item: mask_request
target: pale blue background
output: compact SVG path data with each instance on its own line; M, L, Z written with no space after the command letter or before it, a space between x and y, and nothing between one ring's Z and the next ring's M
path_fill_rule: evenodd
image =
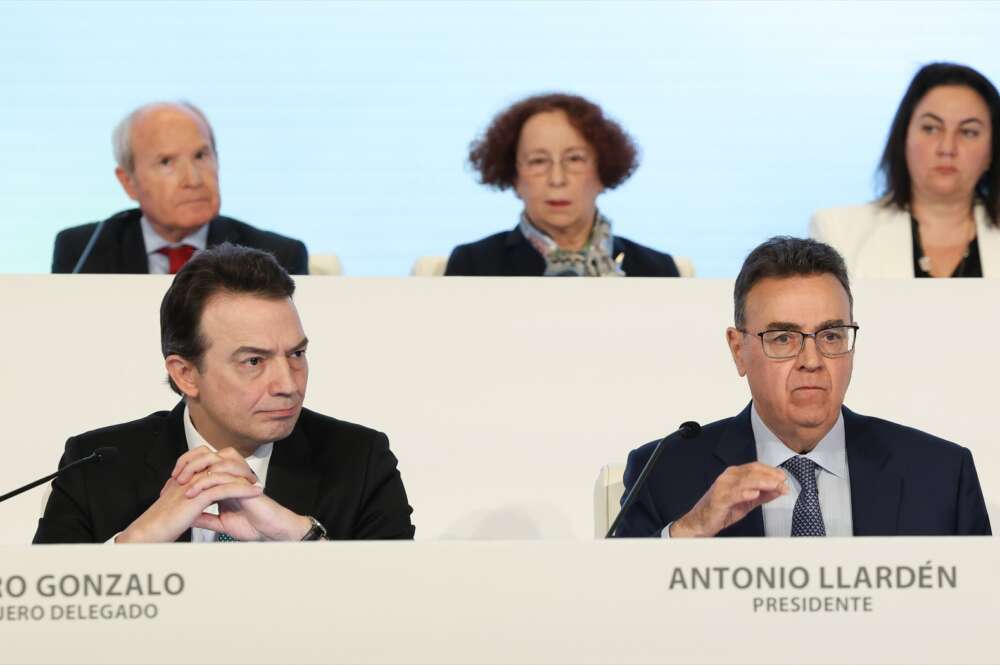
M748 248L775 233L805 234L809 214L817 208L871 199L874 170L895 107L913 72L926 61L963 61L1000 82L1000 6L992 3L498 3L490 2L280 3L0 3L0 271L43 272L49 269L53 235L62 227L99 219L130 205L114 178L109 135L113 124L133 106L155 99L187 98L202 106L214 124L219 141L224 213L305 240L313 253L337 252L349 275L405 275L417 255L447 253L453 245L514 226L519 206L513 195L481 188L464 162L467 146L501 107L527 94L558 89L588 95L624 124L643 149L643 164L630 182L599 200L619 234L694 260L700 276L733 276Z

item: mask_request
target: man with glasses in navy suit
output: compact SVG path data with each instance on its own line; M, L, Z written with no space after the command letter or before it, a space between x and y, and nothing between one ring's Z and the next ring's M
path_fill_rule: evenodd
M990 523L970 450L914 429L855 413L842 405L853 370L853 353L859 327L853 318L853 300L843 259L830 246L810 240L778 236L763 243L748 256L735 283L735 324L725 332L738 373L747 378L753 400L738 416L708 424L695 438L670 437L632 508L622 518L617 535L666 537L775 536L991 535ZM625 474L626 492L631 489L655 446L648 444L630 453Z

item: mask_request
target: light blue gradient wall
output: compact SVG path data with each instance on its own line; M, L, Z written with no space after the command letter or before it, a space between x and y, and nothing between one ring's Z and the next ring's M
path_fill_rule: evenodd
M62 227L97 219L130 205L114 178L109 135L113 125L129 108L153 99L187 98L202 106L214 124L219 139L224 213L305 240L313 253L337 252L349 275L404 275L417 255L447 253L453 245L513 226L519 207L513 195L482 189L464 163L466 147L499 108L527 94L559 88L595 99L633 134L643 150L642 167L628 183L599 200L620 234L663 250L692 257L703 276L733 276L748 248L775 233L803 234L812 209L871 199L874 168L895 106L913 72L924 62L945 59L970 64L1000 82L1000 6L993 3L582 3L406 2L362 3L31 3L0 3L0 272L48 271L53 235Z

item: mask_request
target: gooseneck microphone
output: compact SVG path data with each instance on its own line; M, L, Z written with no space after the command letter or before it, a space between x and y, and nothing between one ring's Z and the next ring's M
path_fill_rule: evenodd
M96 227L90 236L86 245L72 271L72 274L79 274L90 256L97 241L108 220L104 218Z
M635 483L623 501L621 509L606 534L605 538L617 537L615 532L622 518L632 506L652 469L661 453L666 439L673 434L662 437L657 443L652 453L640 473ZM701 431L701 425L694 421L686 421L680 425L677 431L683 439L690 439L697 437Z
M99 447L95 451L89 455L65 466L53 473L1 496L0 497L0 503L51 480L57 476L69 470L86 464L108 462L113 460L119 456L119 450L117 447Z

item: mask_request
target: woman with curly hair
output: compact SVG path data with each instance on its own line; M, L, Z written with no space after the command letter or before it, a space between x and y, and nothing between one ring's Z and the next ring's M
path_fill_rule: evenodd
M513 189L525 205L517 227L453 249L448 261L445 275L516 276L679 276L672 257L612 234L611 221L597 209L596 198L606 189L613 189L625 181L638 167L637 150L631 139L617 123L605 117L600 107L581 97L564 94L547 94L524 99L498 114L482 137L472 143L468 160L479 173L481 183L500 190Z

